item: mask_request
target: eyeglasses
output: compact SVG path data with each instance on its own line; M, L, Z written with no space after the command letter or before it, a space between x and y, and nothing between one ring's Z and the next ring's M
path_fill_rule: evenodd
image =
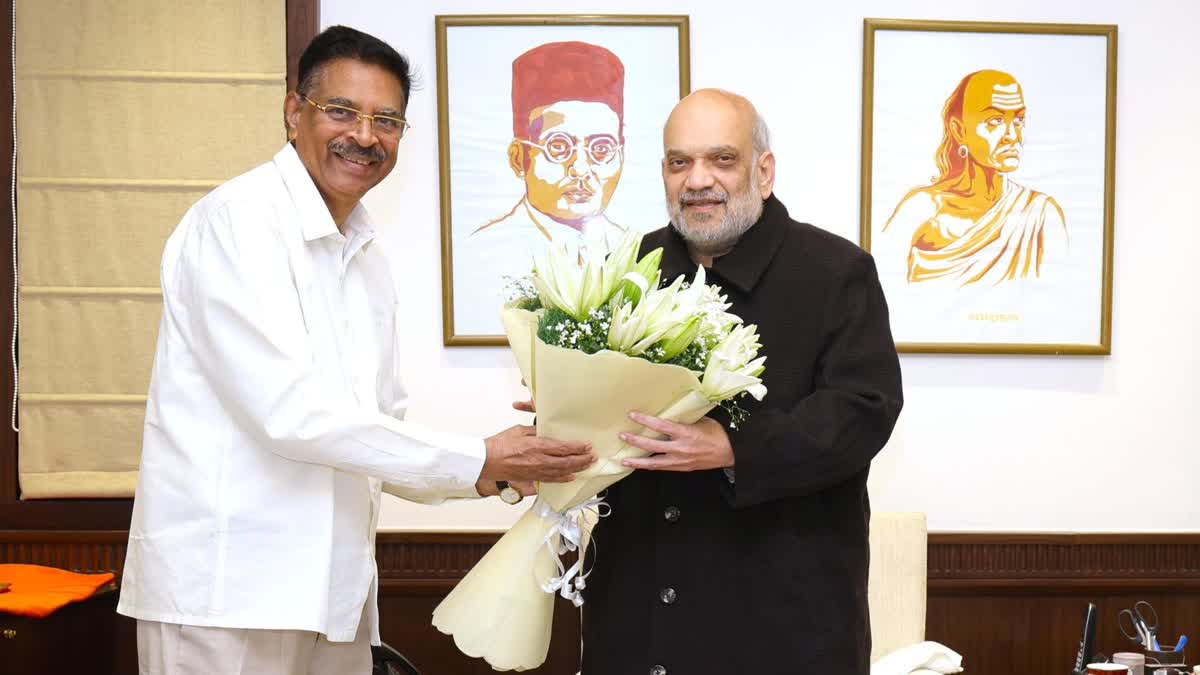
M518 139L521 143L541 150L548 160L557 164L565 164L575 157L579 148L583 146L588 159L594 164L608 164L619 154L623 147L613 136L606 134L591 136L583 141L578 140L570 135L563 132L553 132L547 136L542 145L527 140Z
M402 138L406 132L411 126L405 119L389 115L367 114L353 108L335 104L318 104L306 96L300 95L306 102L324 113L333 123L346 127L358 124L361 120L365 119L369 121L376 134L389 137Z

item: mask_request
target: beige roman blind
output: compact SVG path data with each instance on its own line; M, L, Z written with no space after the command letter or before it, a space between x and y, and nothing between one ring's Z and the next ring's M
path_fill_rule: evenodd
M15 0L19 306L19 475L22 498L132 496L140 452L145 401L161 309L158 268L164 241L189 206L220 183L270 159L283 143L282 108L286 87L285 0L166 2L159 0Z

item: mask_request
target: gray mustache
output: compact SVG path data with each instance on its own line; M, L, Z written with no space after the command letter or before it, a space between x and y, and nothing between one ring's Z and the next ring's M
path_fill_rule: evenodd
M723 202L727 201L728 195L722 192L710 189L696 192L686 191L681 193L680 198L681 205L693 201L714 201Z
M331 151L348 159L366 161L383 162L387 157L386 151L378 145L373 146L369 148L365 148L353 143L346 143L338 141L332 141L328 146Z

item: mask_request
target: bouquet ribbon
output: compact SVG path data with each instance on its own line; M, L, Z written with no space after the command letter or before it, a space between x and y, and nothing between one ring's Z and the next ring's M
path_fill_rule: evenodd
M560 514L541 499L536 503L539 516L553 523L544 540L545 545L555 558L559 574L541 585L542 590L548 593L559 592L563 598L570 601L578 608L585 604L581 592L586 586L585 581L587 574L583 572L586 543L583 539L589 513L597 518L607 515L607 503L600 497L594 497ZM578 559L569 569L564 566L561 556L578 550Z

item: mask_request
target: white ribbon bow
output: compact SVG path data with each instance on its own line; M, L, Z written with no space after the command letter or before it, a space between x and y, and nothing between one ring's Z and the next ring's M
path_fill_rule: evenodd
M585 552L582 548L583 522L587 512L592 511L599 517L606 517L610 511L609 506L601 496L595 496L579 505L559 513L539 498L537 503L538 513L541 518L552 521L551 528L544 538L544 544L550 551L556 563L558 575L539 585L547 593L558 593L577 607L583 606L584 602L581 592L586 586L585 580L590 572L583 572ZM579 550L577 561L567 569L561 559L562 554ZM554 545L557 534L558 544Z

